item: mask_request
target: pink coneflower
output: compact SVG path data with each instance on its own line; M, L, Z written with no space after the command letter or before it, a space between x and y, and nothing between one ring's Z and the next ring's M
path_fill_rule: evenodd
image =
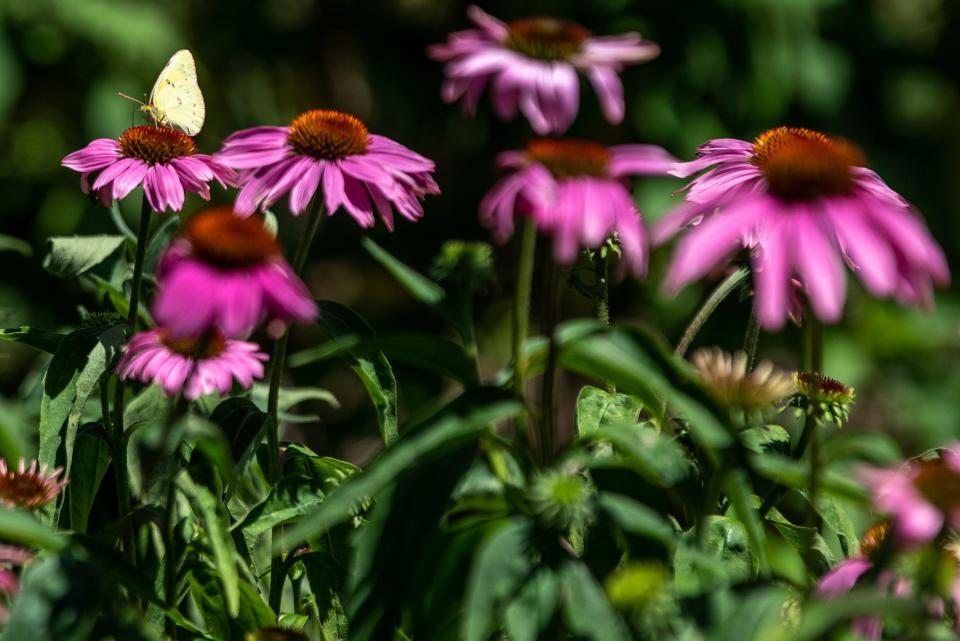
M960 527L960 443L943 451L940 458L908 462L904 465L894 469L867 468L862 471L862 479L871 492L874 508L878 511L889 516L892 535L898 544L906 546L928 543L936 538L946 525L955 529Z
M250 387L254 380L263 377L263 363L269 359L255 343L228 339L218 330L212 330L199 338L173 339L164 327L137 333L130 341L115 369L121 380L134 379L146 383L158 383L166 396L173 396L182 391L186 400L195 400L202 395L218 392L222 396L230 393L234 380L245 389Z
M931 301L932 282L944 286L950 279L944 255L910 205L865 166L860 152L847 142L802 128L781 127L765 132L752 143L731 139L713 140L700 147L696 161L678 164L671 173L684 178L707 169L687 186L686 203L654 225L653 242L659 245L687 225L691 225L676 251L666 279L666 287L674 292L724 263L740 248L751 248L757 295L756 308L762 326L772 331L782 327L790 311L792 288L799 282L817 317L830 323L840 319L845 299L844 262L856 273L871 294L881 297L892 296L904 303L926 305Z
M10 566L23 566L35 556L27 550L16 546L0 544L0 564L4 564L0 569L0 596L11 598L19 592L20 584L19 576ZM0 604L0 624L6 623L9 617L9 612L4 604Z
M608 148L594 143L569 140L542 139L531 142L525 150L505 152L498 157L498 166L510 172L491 189L480 204L481 221L493 229L495 238L501 242L513 234L515 215L531 215L540 230L554 235L554 256L559 263L573 263L580 248L597 248L610 236L616 234L625 258L634 274L641 275L645 272L647 259L646 233L641 216L625 183L625 177L631 175L664 175L675 160L662 148L644 145L625 145Z
M198 213L188 220L181 236L173 242L161 260L158 272L158 287L153 306L154 317L175 337L197 336L213 326L233 337L245 336L264 320L271 321L270 332L276 334L292 321L309 322L317 316L317 307L304 284L286 261L276 240L265 227L260 217L240 218L229 207L213 207Z
M183 208L185 191L195 192L207 201L210 197L209 183L214 180L222 186L235 184L236 176L232 170L205 154L199 154L192 138L182 132L166 127L144 125L128 128L116 140L104 138L94 140L85 147L66 156L62 162L63 166L81 172L81 186L85 192L95 192L105 206L109 206L114 199L122 199L141 183L149 205L154 211L161 212L169 209L178 211Z
M48 469L45 464L40 466L37 460L33 460L28 468L25 460L21 458L17 468L8 468L6 460L0 459L0 505L33 509L44 505L54 500L68 481L58 479L64 470L60 467L55 468L48 474Z
M575 23L551 17L528 17L505 23L487 14L477 6L470 6L468 15L477 28L451 34L447 43L430 47L429 54L433 59L446 63L442 98L451 103L462 98L465 111L472 115L486 86L491 84L491 99L497 115L503 120L512 120L520 110L538 134L563 133L570 127L578 112L580 93L578 71L583 71L596 91L605 117L611 123L620 123L624 116L623 88L618 74L625 65L649 61L659 54L659 46L634 33L595 37L585 28Z
M221 150L215 156L218 161L241 171L242 187L235 204L236 213L244 216L269 207L289 192L289 209L295 215L303 213L318 188L322 189L323 199L328 215L333 215L341 206L363 227L373 227L375 210L389 229L393 230L393 208L410 221L415 221L423 215L421 200L428 194L437 194L440 190L431 175L436 167L432 161L388 138L370 133L360 120L349 114L328 110L313 110L301 114L286 127L262 126L236 132L226 139Z

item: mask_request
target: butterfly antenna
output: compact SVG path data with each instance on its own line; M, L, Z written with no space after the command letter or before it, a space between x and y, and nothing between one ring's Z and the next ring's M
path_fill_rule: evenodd
M133 97L127 95L121 92L117 92L119 96L137 103L141 105L142 105L146 104L142 101Z

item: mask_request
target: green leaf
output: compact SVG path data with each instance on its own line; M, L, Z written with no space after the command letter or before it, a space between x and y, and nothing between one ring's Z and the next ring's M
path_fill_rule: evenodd
M27 326L22 326L18 328L0 329L0 341L18 342L52 354L55 353L58 347L66 335L59 333Z
M249 399L236 397L227 399L220 403L210 415L210 421L218 426L226 437L234 460L240 461L247 450L258 443L262 438L261 433L264 427L266 415Z
M368 237L360 242L371 255L377 261L388 270L407 291L417 299L431 306L435 306L443 300L445 292L439 285L402 263Z
M696 596L712 591L720 587L754 578L757 572L757 563L752 554L746 529L742 523L729 517L711 515L704 520L703 547L696 546L696 531L692 530L684 535L685 543L677 547L674 559L675 588L679 596Z
M364 497L372 496L392 482L403 471L416 463L440 457L445 453L474 439L489 428L492 423L517 417L523 410L522 404L505 391L493 388L478 388L466 392L421 424L411 427L405 438L382 451L364 472L350 479L330 495L316 510L290 529L280 545L288 549L326 531L332 526L349 518L355 508Z
M606 425L595 431L590 440L600 442L610 442L622 454L627 458L629 466L634 469L651 483L666 487L674 485L688 476L690 465L682 447L674 439L666 437L650 427L635 424L621 425Z
M752 469L762 476L768 479L789 487L802 490L807 487L809 479L809 466L803 462L767 451L762 455L754 455L749 458ZM825 469L821 475L820 480L822 489L836 496L861 501L865 501L866 493L864 488L848 475L833 469Z
M221 586L226 611L230 618L238 617L240 605L240 582L237 568L238 558L229 530L228 519L220 512L221 502L205 488L195 483L184 470L178 477L176 482L178 487L188 499L201 525L212 556L212 562L217 572L217 577Z
M875 616L878 612L893 620L904 622L928 616L929 603L923 599L911 598L897 598L884 593L862 590L857 590L848 594L837 596L825 601L811 601L805 604L803 616L797 626L784 626L782 621L772 621L767 629L756 636L771 641L814 641L826 638L829 631L860 616Z
M247 537L253 537L269 530L277 525L288 522L311 511L325 500L325 493L311 483L309 478L294 476L284 478L272 488L267 498L252 509L237 527L243 531Z
M74 449L74 464L66 490L70 529L78 533L85 533L91 507L98 490L111 461L111 451L101 424L88 424L81 427L78 431Z
M564 620L569 630L575 635L596 641L630 641L630 635L623 621L608 600L603 590L594 578L587 567L581 561L567 560L560 566L559 574L563 596L563 608Z
M816 528L796 525L789 522L778 510L774 508L769 511L766 519L773 525L783 538L800 556L807 565L811 573L818 578L830 570L835 563L835 556Z
M737 515L744 524L753 549L754 555L758 561L760 574L768 577L770 570L763 525L756 507L754 505L752 490L749 479L744 471L739 469L733 469L727 473L724 484L725 490Z
M68 278L77 276L100 264L118 249L124 242L123 236L115 235L98 235L94 236L54 237L49 239L49 249L42 265L45 269L56 276Z
M772 449L778 449L785 453L789 451L790 435L783 427L774 424L766 425L749 428L741 432L741 439L745 448L756 453L761 454L765 451Z
M532 570L532 558L530 553L532 545L532 523L525 519L515 519L508 522L491 535L478 551L469 578L466 592L461 632L464 641L486 641L499 617L499 610L519 587Z
M643 409L643 404L633 397L628 395L611 393L593 386L586 386L581 389L576 402L576 433L581 438L589 436L595 432L602 426L613 424L633 424L638 422L640 413Z
M599 496L599 505L616 524L625 531L635 535L642 536L659 542L670 550L676 546L677 540L674 528L655 510L629 497L620 494L601 492Z
M783 607L788 595L783 588L776 586L753 590L738 599L731 611L710 633L708 641L741 641L766 638L763 634L764 626L774 623L784 626Z
M67 544L67 538L39 521L32 515L25 511L0 506L0 540L27 546L33 546L53 551L62 550Z
M334 408L339 408L340 404L330 390L314 387L281 387L278 396L278 409L280 420L286 422L316 422L320 418L315 415L302 415L289 413L290 408L307 401L321 401ZM261 411L266 412L268 402L269 386L265 384L255 384L252 389L251 398Z
M510 641L536 641L547 627L557 610L560 587L556 575L548 568L539 568L521 588L510 602L504 613L504 627Z
M41 402L39 432L39 462L52 468L62 461L65 469L65 475L69 478L72 466L74 443L83 409L89 396L97 387L101 377L112 363L115 355L124 341L126 324L115 324L102 327L87 327L72 332L63 339L50 362L44 377L43 397Z
M237 601L243 607L238 607L236 613L230 614L229 599L223 589L223 577L218 575L214 569L198 563L190 573L189 580L192 595L198 606L208 627L216 639L244 639L246 634L276 624L276 617L256 588L245 581L238 581L234 586Z
M29 243L18 238L6 235L0 234L0 251L11 251L16 252L27 258L32 255L32 248Z
M397 412L397 384L391 367L384 354L380 352L371 357L355 353L349 353L348 362L363 383L376 409L381 435L385 444L391 444L398 439ZM363 319L348 308L335 301L316 301L320 309L318 324L334 340L348 339L353 336L364 338L373 336L373 330Z
M378 352L382 352L395 361L444 375L468 385L473 385L477 383L475 362L469 357L461 346L447 339L425 333L406 332L402 333L372 336L363 340L360 336L339 338L328 343L293 354L289 359L290 367L297 367L321 360L350 355L363 355L371 359L376 358Z
M838 502L830 497L819 494L817 498L815 508L822 520L824 525L836 535L845 556L857 556L860 551L860 543L853 522L845 510L840 506ZM805 499L810 503L809 492L802 492Z

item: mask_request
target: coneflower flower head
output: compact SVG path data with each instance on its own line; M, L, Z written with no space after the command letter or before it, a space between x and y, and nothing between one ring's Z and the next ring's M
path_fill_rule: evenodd
M361 120L350 114L331 110L312 110L299 115L287 127L263 126L239 131L228 137L215 159L241 172L241 188L234 206L238 215L247 216L260 209L266 209L289 193L289 210L295 215L302 213L316 194L330 216L342 207L364 228L374 226L376 212L391 231L394 225L393 209L406 219L415 221L424 215L421 201L427 195L440 193L432 175L436 166L432 161L388 138L371 133Z
M482 94L488 86L495 112L501 120L512 120L521 111L537 134L562 133L570 127L578 113L580 94L578 70L586 75L598 96L605 118L612 123L622 122L624 115L623 88L618 74L625 65L649 61L659 55L659 47L636 33L597 37L581 25L554 17L538 16L503 22L472 5L467 13L476 28L451 34L447 43L430 47L428 53L433 59L446 63L442 97L449 103L462 99L464 110L472 116Z
M278 334L291 322L310 322L316 317L317 307L305 285L286 261L275 238L266 228L261 217L237 217L229 207L212 207L195 215L187 221L180 237L173 241L159 263L157 293L153 303L153 315L170 336L192 338L216 328L232 338L246 336L261 322L268 321L271 334Z
M9 468L6 460L0 459L0 504L12 507L21 507L29 509L35 509L53 501L67 484L67 480L61 480L62 467L55 468L48 474L47 464L40 466L37 460L33 460L28 467L25 460L21 458L16 468Z
M206 200L210 198L209 182L216 181L223 187L236 184L236 173L207 155L199 153L193 139L180 131L171 128L147 125L128 128L116 139L96 139L82 149L67 155L61 164L81 173L81 187L85 193L94 192L104 206L125 197L136 187L142 185L149 205L155 211L180 211L184 205L185 191L196 193Z
M682 177L697 175L686 188L684 204L655 223L653 243L659 245L689 226L676 250L665 281L668 290L675 291L715 270L743 248L750 248L758 318L764 329L780 329L795 306L793 294L798 284L816 316L826 322L836 322L842 314L846 293L845 264L857 275L871 294L880 297L892 296L902 303L930 306L933 286L949 283L949 272L943 253L911 206L863 164L863 156L851 143L803 128L779 127L765 132L752 142L730 139L711 140L699 148L696 161L676 164L671 174Z
M833 422L837 427L841 427L848 421L850 408L855 399L855 389L837 380L819 373L807 372L795 372L793 378L797 391L791 400L791 406L798 408L798 414L813 414L819 422Z
M768 361L761 361L751 370L749 366L747 354L741 350L732 354L716 348L704 348L696 351L690 359L699 373L701 382L709 393L719 402L730 407L742 409L748 412L756 412L772 409L793 394L796 389L794 382L789 374L777 368Z

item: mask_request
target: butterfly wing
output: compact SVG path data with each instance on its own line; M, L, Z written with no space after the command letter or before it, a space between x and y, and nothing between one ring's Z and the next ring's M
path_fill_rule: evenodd
M205 107L203 97L198 84L195 61L191 53L186 49L175 52L158 77L151 92L149 102L149 111L158 124L174 127L191 136L196 135L202 127L205 117Z

